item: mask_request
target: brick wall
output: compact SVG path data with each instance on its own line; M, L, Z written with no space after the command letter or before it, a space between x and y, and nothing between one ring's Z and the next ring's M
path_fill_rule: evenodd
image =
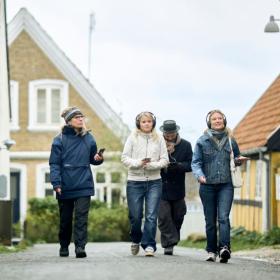
M27 33L23 30L20 34L9 48L10 64L10 74L11 80L16 80L19 84L19 122L20 130L16 132L11 132L11 137L16 141L16 145L10 150L15 151L49 151L53 136L54 137L58 132L31 132L27 130L28 124L28 94L28 85L29 81L40 79L53 79L66 80L65 78ZM69 106L79 106L87 117L87 127L92 130L99 147L106 147L107 150L116 151L123 149L120 141L104 123L87 104L85 100L79 95L73 87L69 83Z

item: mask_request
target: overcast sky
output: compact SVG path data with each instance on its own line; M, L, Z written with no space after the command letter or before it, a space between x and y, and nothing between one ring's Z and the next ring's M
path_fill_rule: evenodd
M125 123L133 129L135 116L141 111L150 110L156 115L158 127L166 119L175 119L181 127L181 135L194 144L205 128L205 116L210 109L220 108L227 116L229 127L233 128L253 105L279 74L280 58L280 33L268 34L262 32L271 14L280 19L280 2L276 0L116 0L7 0L8 22L21 7L26 7L29 11L77 67L88 77L88 49L89 15L94 10L96 23L92 43L92 70L91 81L115 111L121 115Z

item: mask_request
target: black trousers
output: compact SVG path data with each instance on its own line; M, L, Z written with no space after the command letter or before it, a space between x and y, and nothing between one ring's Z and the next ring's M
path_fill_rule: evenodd
M75 247L80 247L85 248L87 241L87 233L88 215L90 204L90 196L86 197L82 197L73 199L68 199L58 200L59 209L60 217L59 240L61 247L68 247L71 241L72 234L73 214L74 212L74 241Z
M161 200L160 203L158 221L158 226L161 233L161 244L163 248L174 246L180 241L180 231L184 218L185 213L186 215L186 204L184 199L179 199L181 200L169 201L165 200Z

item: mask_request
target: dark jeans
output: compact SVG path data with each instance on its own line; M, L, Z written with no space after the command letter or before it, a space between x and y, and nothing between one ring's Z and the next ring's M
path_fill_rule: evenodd
M73 213L75 209L74 228L74 239L75 247L80 247L85 248L87 241L87 233L88 215L90 204L90 196L86 197L82 197L73 199L60 199L58 200L60 216L60 220L59 239L61 247L68 247L71 241L72 231L72 227Z
M163 248L174 246L180 241L180 231L184 218L185 213L186 215L186 203L184 198L179 200L170 201L166 200L161 200L159 210L158 223L159 229L161 233L161 243Z
M132 242L137 243L141 243L142 248L144 249L148 246L153 247L156 251L156 243L155 238L157 226L157 220L159 204L162 190L162 186L161 179L157 180L147 181L127 181L127 199L129 211L129 217L131 226L130 235ZM143 233L141 228L142 226L143 211L144 201L145 203L145 219Z
M230 225L229 216L233 200L233 196L234 192L233 187L231 183L224 184L201 184L199 191L200 196L203 206L206 225L207 246L206 248L207 252L217 253L220 248L227 246L230 250ZM217 220L218 222L219 237L219 241L217 245Z

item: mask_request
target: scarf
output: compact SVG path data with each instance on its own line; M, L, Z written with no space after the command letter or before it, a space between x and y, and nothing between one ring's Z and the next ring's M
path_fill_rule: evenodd
M175 149L175 145L176 147L181 141L180 135L178 133L176 139L176 141L175 142L171 141L164 140L166 141L167 150L169 155L170 156L173 152L174 154Z
M221 149L224 145L227 140L228 134L227 130L225 128L223 131L219 131L211 129L208 129L207 132L210 137L214 142L217 145L218 149Z

